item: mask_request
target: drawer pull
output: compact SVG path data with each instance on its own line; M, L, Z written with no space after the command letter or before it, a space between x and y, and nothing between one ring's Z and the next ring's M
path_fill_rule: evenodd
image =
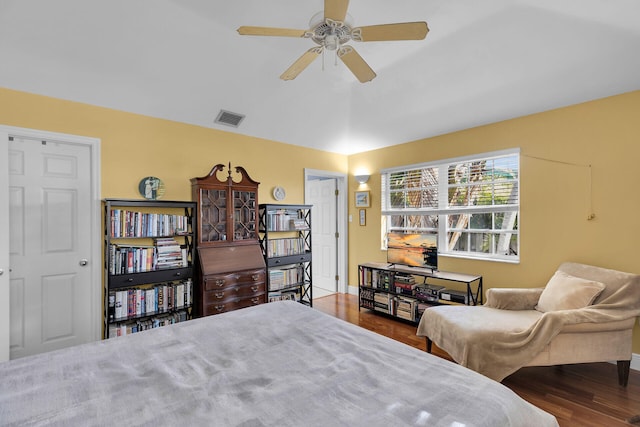
M252 276L252 280L255 281L257 281L258 280L260 276L257 274L253 274Z
M252 304L256 305L260 303L260 298L256 297L251 299Z
M128 280L127 278L127 282L133 282L133 278L129 278Z
M181 276L181 272L177 272L176 271L175 276Z
M251 288L250 288L254 293L258 291L259 287L257 286L251 286Z
M224 296L224 292L218 292L214 294L217 299L222 299Z
M215 306L215 308L218 312L222 312L224 309L224 305L217 305L219 306Z
M218 279L215 281L215 285L220 287L224 285L224 279Z

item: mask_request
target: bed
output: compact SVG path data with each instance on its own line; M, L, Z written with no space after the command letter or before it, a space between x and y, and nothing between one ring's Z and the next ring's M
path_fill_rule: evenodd
M437 426L558 426L554 417L520 398L505 386L465 368L297 303L284 301L266 304L107 340L0 363L0 425L111 425L312 426L389 426L414 425Z

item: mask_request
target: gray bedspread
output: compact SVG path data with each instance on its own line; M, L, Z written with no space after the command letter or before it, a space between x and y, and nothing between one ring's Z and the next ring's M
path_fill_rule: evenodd
M389 426L413 425L436 426L558 426L555 418L521 399L506 387L470 370L294 302L277 302L177 324L118 338L0 363L0 425L57 425L280 426Z

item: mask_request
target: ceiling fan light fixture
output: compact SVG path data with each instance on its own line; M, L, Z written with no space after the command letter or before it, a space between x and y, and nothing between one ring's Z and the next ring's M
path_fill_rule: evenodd
M334 51L336 55L336 66L338 58L345 64L359 81L363 83L370 81L376 77L375 73L362 57L348 43L352 41L363 42L401 40L420 40L425 38L428 31L427 23L423 21L417 22L407 22L373 25L354 28L352 18L347 12L349 0L324 0L324 10L313 15L310 21L308 30L298 30L282 28L243 26L238 29L238 34L245 35L278 36L287 37L301 37L310 39L318 46L308 50L291 65L279 78L286 80L294 79L318 56L328 50Z
M318 12L310 19L310 27L309 31L305 33L305 37L311 38L317 44L329 50L335 51L342 45L351 40L352 21L351 16L347 15L343 21L336 21L325 17L323 12Z
M329 50L334 51L338 48L339 44L339 40L337 36L333 34L330 34L325 37L324 42L324 46Z

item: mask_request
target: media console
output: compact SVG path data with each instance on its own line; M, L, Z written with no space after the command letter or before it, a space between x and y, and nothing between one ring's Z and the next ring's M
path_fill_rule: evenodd
M483 303L483 276L441 271L433 271L429 268L412 267L400 265L390 265L386 263L365 263L358 266L358 279L359 309L364 308L412 322L417 323L425 309L435 305L448 304L458 304L475 305Z

